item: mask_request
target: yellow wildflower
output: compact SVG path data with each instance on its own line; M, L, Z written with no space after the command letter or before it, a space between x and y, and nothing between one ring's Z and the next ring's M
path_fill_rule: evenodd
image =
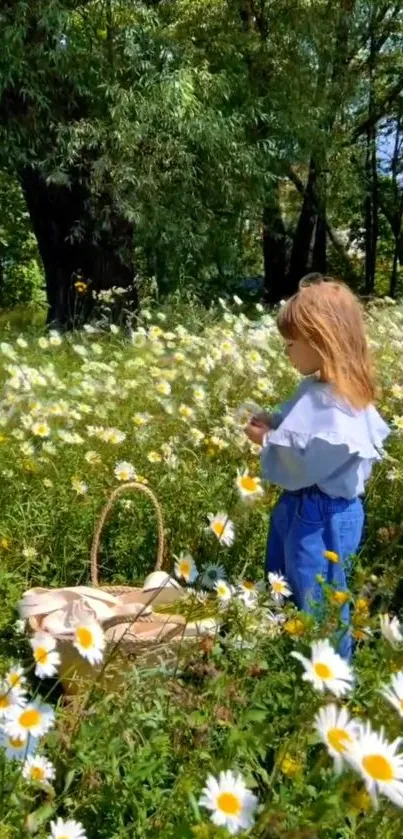
M361 597L356 600L355 605L355 612L358 613L365 615L368 613L369 609L369 601L365 598Z
M77 293L77 294L81 295L85 294L88 288L88 284L83 281L79 280L74 283L74 287Z
M299 637L303 635L305 631L305 627L303 621L299 618L290 618L284 625L284 631L292 637Z
M327 550L325 550L323 555L328 561L336 564L339 563L340 559L339 554L333 551Z
M337 590L332 593L332 600L336 605L341 606L345 605L349 600L350 599L350 595L349 593L345 591Z
M353 792L350 799L353 810L359 813L364 813L368 811L371 807L371 799L367 791L363 788L359 788Z
M288 777L294 777L300 772L302 767L300 762L298 760L288 753L286 754L281 762L280 767L283 774Z

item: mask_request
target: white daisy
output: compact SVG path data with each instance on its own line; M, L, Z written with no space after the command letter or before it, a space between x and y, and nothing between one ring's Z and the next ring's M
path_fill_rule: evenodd
M202 586L210 590L214 588L218 580L224 579L226 575L225 570L222 565L216 564L210 564L204 568L200 581Z
M40 421L33 424L31 428L33 435L42 438L46 438L50 436L51 430L46 421Z
M116 464L114 471L114 474L117 480L124 482L133 481L136 479L136 472L133 465L129 462L125 461L121 461Z
M182 554L178 558L175 564L175 574L178 579L182 578L187 583L193 583L198 576L198 571L196 566L194 560L190 554Z
M271 593L272 597L275 602L280 604L284 598L290 597L292 593L286 580L282 575L277 573L269 572L268 574L268 578L271 588Z
M124 442L126 438L126 433L119 430L115 428L106 428L98 435L103 442L112 444L113 445L118 445Z
M393 648L397 648L403 641L402 627L397 617L390 618L388 614L380 614L380 622L381 632L384 638L390 643Z
M92 466L99 465L101 462L101 458L98 452L91 450L89 450L85 453L84 458L89 465Z
M335 768L337 774L341 772L343 764L343 756L345 755L347 747L351 745L359 732L359 724L350 718L346 708L340 708L333 703L321 708L315 718L315 726L323 741L327 747L329 753L334 760Z
M368 791L374 803L377 804L377 794L383 794L399 807L403 807L403 754L397 754L397 750L402 741L399 737L390 744L385 738L383 730L378 733L371 729L371 725L367 722L361 729L359 736L346 750L345 757L355 770L361 774L365 782Z
M188 420L193 418L194 414L194 413L193 409L189 406L185 404L181 404L178 409L178 413L181 418L187 421Z
M76 493L78 495L85 495L88 491L88 485L75 476L71 479L71 484L72 488Z
M41 679L54 677L60 664L60 656L56 649L57 643L55 639L48 633L39 631L30 640L30 644L33 651L33 655L36 663L35 670L35 674Z
M169 382L165 380L160 380L162 381L157 382L155 386L155 388L158 394L164 396L169 396L171 393L171 386Z
M29 735L35 739L42 736L54 726L55 716L53 709L48 705L42 705L37 702L29 702L24 707L15 706L9 710L6 716L4 724L4 730L13 738L25 738Z
M15 693L24 694L27 689L27 682L26 678L24 674L24 669L19 665L13 665L6 674L5 680L9 686Z
M217 581L214 587L218 599L222 605L228 604L234 595L235 591L234 587L228 584L225 580L222 579Z
M15 707L21 707L26 703L26 698L23 691L17 688L12 688L9 683L6 676L6 678L0 681L0 719L6 716L11 709Z
M55 769L52 763L44 757L39 755L37 756L28 756L22 769L22 774L25 780L40 784L47 784L53 780L54 780L56 774Z
M14 629L17 635L25 635L26 621L22 619L17 619L14 624Z
M247 470L243 472L238 470L236 481L236 486L241 498L246 501L252 501L264 494L264 492L260 478L251 476Z
M13 737L6 733L5 729L0 726L0 749L4 750L6 758L10 760L17 760L24 761L31 755L33 755L37 747L38 741L37 739L29 736L28 735L24 736Z
M82 824L72 819L63 820L59 817L56 822L52 821L50 825L51 831L50 835L47 839L87 839L87 835Z
M258 598L259 592L262 588L258 584L251 581L243 580L238 585L238 597L244 604L247 608L251 609L256 607L258 602Z
M220 512L215 515L208 513L209 524L209 528L215 535L221 544L230 547L234 543L235 537L235 528L233 523L224 512Z
M381 691L382 694L398 712L399 716L403 718L403 672L400 672L393 675L389 686L385 686Z
M61 345L62 343L62 338L59 333L55 330L51 330L49 334L49 343L53 346L57 347Z
M97 622L90 618L85 618L74 626L74 634L73 645L82 657L86 659L93 666L102 662L103 658L103 653L105 646L105 638L104 633L101 627Z
M311 682L317 691L323 692L326 688L336 696L339 697L347 693L351 690L354 679L353 673L349 665L333 648L327 639L315 642L311 645L312 653L312 658L308 659L296 651L290 654L302 663L305 669L302 680Z
M214 776L209 775L198 804L211 811L211 820L216 826L225 827L231 835L235 835L252 827L254 823L254 814L258 804L258 798L248 790L241 775L234 774L232 771L220 772L218 781Z

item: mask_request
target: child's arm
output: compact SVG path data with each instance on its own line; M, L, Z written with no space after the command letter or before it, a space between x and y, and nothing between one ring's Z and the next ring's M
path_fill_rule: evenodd
M296 491L322 482L330 477L339 469L344 466L351 457L348 446L344 444L335 445L319 438L312 438L303 448L298 441L298 434L294 444L291 438L285 439L280 443L271 441L270 435L262 440L261 465L263 477L273 483L289 491Z

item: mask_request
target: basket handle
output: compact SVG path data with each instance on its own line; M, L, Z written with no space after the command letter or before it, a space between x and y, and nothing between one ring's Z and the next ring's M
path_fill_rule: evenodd
M126 483L116 488L111 494L101 513L96 525L94 533L90 556L91 568L91 579L92 585L97 587L99 584L98 559L101 536L107 518L117 498L118 498L128 490L139 491L148 497L152 503L156 514L158 538L158 549L155 570L160 570L163 564L165 544L165 537L163 516L161 507L153 491L147 486L141 483L136 481Z

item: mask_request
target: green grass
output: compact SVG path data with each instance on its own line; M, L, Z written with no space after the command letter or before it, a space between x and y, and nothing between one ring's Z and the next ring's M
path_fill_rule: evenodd
M321 628L303 622L300 638L293 623L267 625L267 603L250 612L234 599L225 615L225 633L212 644L184 650L174 676L131 665L127 683L116 695L93 686L81 705L64 706L54 685L32 679L32 656L26 641L15 630L18 600L28 587L73 585L90 582L89 554L95 523L108 496L119 483L114 470L123 460L156 492L166 521L166 570L173 571L176 556L190 551L201 574L211 564L222 564L229 581L263 580L263 559L269 513L278 490L267 485L263 499L246 506L237 495L236 478L240 469L259 475L258 451L246 441L236 408L249 398L269 408L285 397L296 384L270 316L215 308L208 313L191 304L152 313L131 340L120 333L75 334L43 340L40 314L26 311L3 313L0 370L3 397L0 412L0 595L2 599L0 661L4 673L13 661L22 660L30 671L30 690L58 705L57 724L41 747L57 766L53 792L37 790L21 779L19 764L0 761L0 783L3 787L0 839L18 839L26 833L27 819L39 839L49 837L51 817L71 817L83 823L88 839L224 837L196 802L208 775L226 769L240 771L261 802L251 837L349 839L384 835L390 839L401 837L403 819L386 798L376 812L362 795L359 776L348 772L338 777L313 730L313 718L324 699L301 680L301 666L289 656L295 647L307 654L312 637L333 637L338 618L331 606ZM378 468L368 490L366 545L355 564L351 598L366 598L369 610L356 609L354 626L374 633L361 642L355 659L356 687L348 708L378 728L384 724L389 741L401 733L401 721L378 691L403 664L400 650L389 647L379 634L379 612L401 608L402 540L402 432L396 431L389 446L389 458ZM100 555L101 580L139 584L154 566L157 549L155 519L146 499L137 495L117 504L104 530ZM403 391L395 387L402 379L402 308L377 304L367 316L384 390L381 410L398 428L403 409ZM235 523L236 537L233 547L223 547L208 528L208 514L223 512ZM294 620L293 607L285 607L286 618ZM204 614L200 602L191 614ZM21 333L28 346L16 340Z

